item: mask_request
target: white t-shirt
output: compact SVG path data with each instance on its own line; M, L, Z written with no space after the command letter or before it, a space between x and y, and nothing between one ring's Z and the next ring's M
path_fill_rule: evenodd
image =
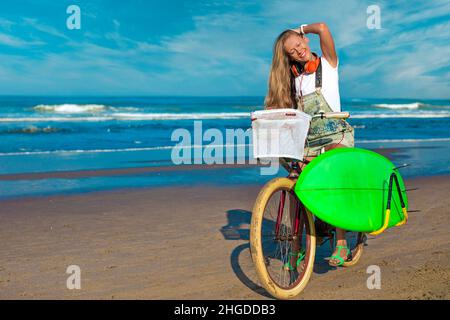
M321 57L322 71L322 87L321 91L325 99L331 108L335 112L341 112L340 96L339 92L338 61L336 68L333 68L324 57ZM301 75L295 79L296 94L300 97L300 81L302 77L301 86L302 94L305 95L309 94L315 91L315 73L311 74L307 74Z

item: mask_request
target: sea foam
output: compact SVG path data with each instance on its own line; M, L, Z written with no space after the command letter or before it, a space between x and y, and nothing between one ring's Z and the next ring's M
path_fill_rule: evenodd
M71 114L100 112L106 109L106 105L90 104L83 105L75 104L68 104L50 105L46 105L42 104L34 107L35 111L46 112L50 112L62 114Z
M410 109L410 110L414 109L418 109L423 106L424 106L424 104L419 102L413 102L415 103L403 104L374 104L374 106L379 108L398 109Z

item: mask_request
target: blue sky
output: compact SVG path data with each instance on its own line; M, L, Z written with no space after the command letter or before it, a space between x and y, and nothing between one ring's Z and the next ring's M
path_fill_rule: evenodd
M145 1L91 0L87 1L1 0L0 5L0 94L25 95L203 95L237 96L242 95L265 96L274 38L283 30L303 23L326 22L334 37L340 62L340 84L342 97L368 98L450 98L450 2L446 0L414 1L367 1L355 0L333 1L213 1ZM69 30L66 26L66 8L73 3L81 8L81 30ZM381 10L381 29L367 29L367 6L377 4ZM318 37L311 34L312 49L319 50Z

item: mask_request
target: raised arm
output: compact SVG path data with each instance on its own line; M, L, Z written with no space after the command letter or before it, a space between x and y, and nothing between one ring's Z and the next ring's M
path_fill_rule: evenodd
M330 31L328 27L325 23L314 23L302 27L305 34L311 33L319 35L322 54L332 67L337 67L337 56L334 43L333 38Z

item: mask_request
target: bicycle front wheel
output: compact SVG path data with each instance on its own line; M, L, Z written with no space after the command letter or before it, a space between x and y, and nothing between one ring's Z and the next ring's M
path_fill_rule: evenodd
M253 209L251 222L250 237L251 253L258 277L263 287L273 296L279 299L288 299L296 296L304 289L308 282L313 270L316 246L315 228L312 214L306 210L294 192L295 181L287 178L275 178L265 185L258 196Z

